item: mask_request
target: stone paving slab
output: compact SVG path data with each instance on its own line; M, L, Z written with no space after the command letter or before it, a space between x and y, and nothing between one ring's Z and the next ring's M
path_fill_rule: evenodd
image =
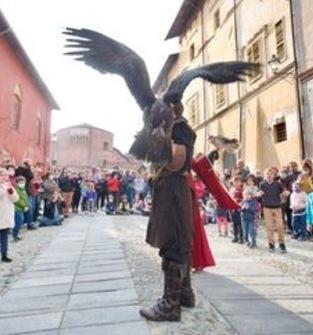
M47 286L36 287L28 288L10 289L2 299L21 299L25 298L42 297L47 297L55 295L60 295L69 294L67 293L71 291L70 290L72 284L71 283L67 284L63 284Z
M107 272L101 273L87 274L77 275L76 278L75 282L88 282L97 281L108 280L124 278L130 278L131 276L129 270L127 271L121 271Z
M121 278L123 279L109 280L105 281L93 282L91 286L89 282L81 282L75 283L72 291L73 293L90 292L112 291L118 291L131 288L134 288L133 280L130 278ZM121 294L124 292L120 292Z
M79 275L88 274L102 273L109 272L121 272L128 271L128 267L125 261L122 263L112 264L106 265L102 265L95 267L96 266L91 266L79 267L77 274Z
M81 328L77 328L62 330L59 335L88 335L86 334L95 335L104 335L108 334L113 335L127 335L125 334L133 335L131 334L138 335L143 335L150 334L146 323L142 321L143 322L138 322L124 323L116 325L107 325L88 327Z
M84 262L79 264L79 269L90 268L96 268L104 266L109 266L118 264L122 264L125 265L126 263L125 258L118 258L120 259L103 260L99 260L91 262Z
M35 315L0 319L0 325L1 335L5 335L18 334L22 333L29 332L33 334L37 331L53 329L57 329L61 322L62 316L62 312L57 312L59 313L55 313L39 314Z
M68 298L67 295L60 295L56 296L34 297L21 299L9 298L5 297L0 305L0 318L10 313L27 312L32 312L36 310L45 310L58 309L63 307L66 303Z
M299 281L287 276L242 276L244 277L236 276L237 277L228 276L228 278L240 283L247 285L287 285L302 285Z
M74 277L75 276L72 275L68 276L52 276L45 278L41 278L25 279L23 278L13 285L12 288L23 288L30 287L47 286L59 284L64 284L71 283Z
M237 330L239 330L241 335L252 335L269 334L273 335L280 334L288 334L293 335L296 333L307 332L313 334L313 326L308 322L291 313L285 313L281 314L277 314L271 315L262 314L257 318L253 315L246 315L244 319L242 316L228 316L227 318Z
M25 272L23 276L24 279L46 278L48 278L52 276L62 277L65 276L69 276L74 275L76 269L75 268L72 268L68 269L54 270L53 272L49 270L43 271L32 271L30 270Z
M65 313L65 316L62 324L62 328L73 327L102 324L121 323L125 322L140 321L141 319L139 315L139 306L119 306L117 307L111 307L92 309L83 310L75 311L69 311Z
M77 307L81 308L92 307L104 306L123 305L128 305L136 304L137 300L137 296L136 292L134 288L130 289L126 289L122 291L115 291L83 293L72 294L68 303L68 308L73 308Z

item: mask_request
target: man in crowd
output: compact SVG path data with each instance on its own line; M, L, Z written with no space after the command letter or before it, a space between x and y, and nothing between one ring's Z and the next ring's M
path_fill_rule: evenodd
M274 252L275 248L275 241L274 239L275 223L278 234L278 240L280 249L282 253L286 253L285 238L285 233L283 220L282 215L282 209L281 196L285 190L279 181L275 180L275 172L271 168L266 171L265 180L261 183L260 188L262 196L262 203L264 210L264 216L266 224L267 230L267 234L269 247L269 251Z
M72 205L73 194L75 186L74 180L73 180L71 171L69 170L64 169L62 173L59 178L59 184L65 204L64 211L64 216L66 219L69 215L70 209Z

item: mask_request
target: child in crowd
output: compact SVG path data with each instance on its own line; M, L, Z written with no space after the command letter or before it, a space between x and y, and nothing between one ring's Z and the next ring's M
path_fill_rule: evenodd
M237 243L237 242L241 243L245 242L243 240L243 233L241 219L241 215L240 210L235 210L231 212L231 215L233 224L234 238L231 242ZM240 204L243 198L243 185L242 180L240 176L236 176L233 180L233 185L230 190L230 193L235 200Z
M51 197L47 200L44 208L44 212L43 216L39 220L39 227L56 225L61 225L64 219L64 216L62 215L63 209L64 209L66 205L61 195L58 191L54 191Z
M93 182L88 182L86 192L85 190L84 196L86 204L86 211L91 214L94 213L95 208L96 198L97 195L95 190L95 186Z
M216 222L216 209L215 200L212 199L211 200L209 196L206 204L203 201L204 206L203 207L206 213L207 218L207 222L208 224L210 223L215 224Z
M108 197L108 202L106 204L106 214L109 215L116 215L116 209L113 195L110 194Z
M257 178L253 175L252 174L248 176L247 180L247 184L245 188L245 190L247 190L252 193L253 198L257 198L260 197L260 191L257 182Z
M267 230L267 235L269 247L269 252L274 252L275 248L274 234L275 228L274 223L277 229L279 246L282 253L286 253L285 238L285 230L282 215L282 208L281 197L284 192L283 186L279 181L275 180L276 172L271 169L266 169L265 177L266 179L261 183L260 187L262 198L262 202L264 214Z
M198 199L199 212L200 214L202 224L205 225L208 223L209 217L208 217L204 203L202 199Z
M144 214L145 206L144 202L144 198L142 194L138 193L136 193L135 198L135 202L133 206L133 214L142 215Z
M298 182L294 182L292 186L292 193L290 199L290 207L292 210L292 218L293 234L293 238L303 240L307 240L306 221L306 192L302 191Z
M128 200L128 199L127 195L123 195L120 202L119 207L117 211L117 214L122 215L130 215L131 212L130 207Z
M228 211L224 209L222 209L216 202L216 208L215 213L216 221L218 229L219 236L223 236L227 237L228 235Z
M306 222L308 226L308 230L313 238L313 164L311 160L307 159L305 159L302 165L303 172L299 177L299 184L301 189L305 192L306 192Z
M8 235L9 229L14 228L14 204L18 199L18 195L9 181L8 171L0 167L0 214L1 212L0 219L0 232L1 254L1 258L2 262L8 263L13 261L8 256Z
M242 222L245 240L248 246L252 248L256 248L256 240L255 227L254 229L258 207L258 203L254 196L254 191L250 189L246 189L243 193L243 200L241 203L242 212L241 210L242 220Z
M29 203L28 195L27 195L25 187L26 185L26 179L22 176L17 176L16 181L16 191L18 195L18 199L15 203L15 224L13 230L13 238L16 242L22 239L19 235L19 233L20 229L24 223L25 217L25 213L26 215L29 211L28 203Z
M145 216L149 216L152 208L152 198L150 194L148 194L144 200L144 208L143 215Z

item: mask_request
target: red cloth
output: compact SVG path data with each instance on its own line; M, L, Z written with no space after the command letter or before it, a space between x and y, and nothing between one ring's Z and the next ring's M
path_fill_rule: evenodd
M189 178L189 184L191 188L192 192L193 221L193 239L191 257L191 264L192 268L198 269L202 269L206 267L215 266L214 258L209 245L204 227L202 222L200 213L199 208L198 199L195 192L194 186L194 181L192 176L190 173Z
M219 206L223 209L232 210L236 210L240 209L240 205L234 200L221 183L219 179L215 173L211 164L207 158L203 156L200 160L192 162L192 168L194 172L195 172L205 185L217 202Z

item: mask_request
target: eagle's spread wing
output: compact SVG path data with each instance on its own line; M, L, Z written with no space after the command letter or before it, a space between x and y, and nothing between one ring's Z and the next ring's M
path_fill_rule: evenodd
M111 73L121 75L125 80L132 94L143 111L149 109L155 100L155 96L151 88L149 77L144 61L136 53L126 46L104 35L94 31L86 29L81 29L67 28L63 33L72 37L68 38L66 47L74 49L72 51L64 53L68 55L76 56L76 60L85 62L86 64L103 73Z
M218 149L222 150L226 150L228 152L234 152L240 148L240 143L237 139L233 138L234 139L229 139L225 137L221 136L209 136L209 142L213 145Z
M260 68L260 64L245 62L234 61L230 62L225 62L215 63L205 66L190 70L184 72L173 81L171 83L168 89L163 98L165 102L170 103L176 103L182 100L183 94L185 90L192 80L197 78L201 78L210 82L217 84L225 84L234 82L239 81L243 81L245 76L249 76Z

